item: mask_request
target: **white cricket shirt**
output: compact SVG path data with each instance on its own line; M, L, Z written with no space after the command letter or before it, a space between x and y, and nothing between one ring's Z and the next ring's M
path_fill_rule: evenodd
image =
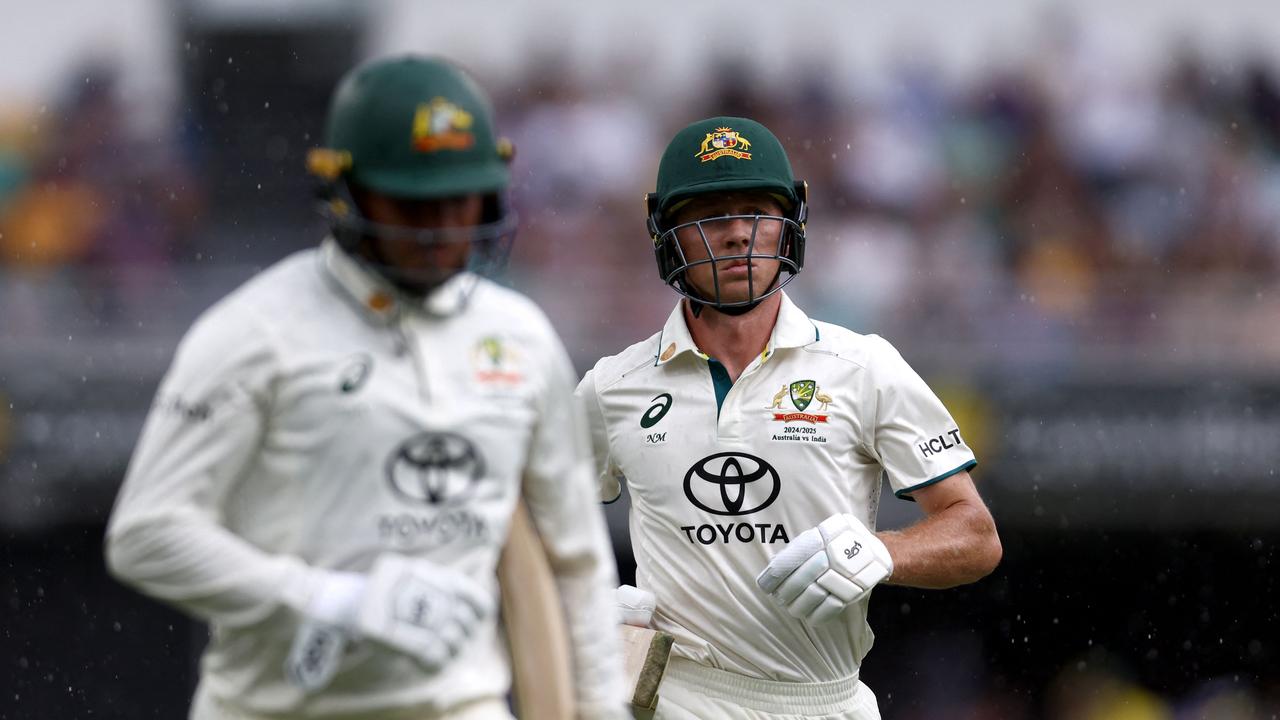
M585 428L572 394L574 375L565 351L545 317L527 298L483 280L462 308L455 284L442 287L425 303L411 304L327 240L320 249L295 254L257 276L206 312L184 338L156 397L108 528L108 556L113 571L126 581L211 623L212 638L202 661L201 683L221 702L253 713L381 718L408 706L435 713L478 698L500 698L508 691L510 670L494 618L480 628L460 657L430 676L412 658L367 641L350 646L340 669L329 686L309 697L285 681L284 662L309 596L324 570L367 572L379 554L396 551L461 570L496 596L495 566L522 486L566 602L583 702L614 709L622 704L621 668L614 654L613 597L616 573L594 487Z
M770 602L754 578L791 539L835 513L851 513L874 529L882 473L901 498L977 464L944 405L886 340L809 319L785 294L767 349L731 384L724 367L695 348L679 303L660 333L596 364L577 388L587 405L603 500L616 499L625 478L631 497L630 530L637 566L637 585L656 594L655 627L675 635L677 654L705 665L763 679L808 682L829 681L854 675L874 640L866 619L867 600L848 608L840 621L812 629Z

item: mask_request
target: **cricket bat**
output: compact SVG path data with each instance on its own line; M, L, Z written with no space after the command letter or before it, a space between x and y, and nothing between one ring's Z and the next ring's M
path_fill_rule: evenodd
M572 720L576 714L567 626L559 596L542 543L523 500L520 500L514 513L508 538L498 565L502 619L511 658L513 693L517 716L523 720Z
M513 689L517 717L523 720L570 720L576 716L568 632L559 596L542 543L522 499L518 504L498 567L503 624L511 657ZM656 708L659 688L674 641L669 634L635 626L619 625L626 681L632 706L649 711Z
M627 686L633 689L630 702L635 707L653 711L657 705L659 687L667 666L673 643L672 635L650 629L627 625L620 625L621 641Z

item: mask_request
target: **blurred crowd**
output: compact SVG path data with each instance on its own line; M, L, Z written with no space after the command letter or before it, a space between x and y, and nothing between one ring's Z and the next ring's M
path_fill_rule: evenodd
M0 111L0 270L7 270L0 291L8 331L36 332L63 323L57 312L89 313L104 325L139 318L157 299L157 290L173 283L168 270L199 217L199 181L179 157L177 146L166 138L139 138L127 131L128 108L123 106L116 90L115 69L94 62L78 69L64 86L39 107L10 106ZM79 283L83 269L91 269L100 282Z
M1046 720L1267 720L1274 717L1280 698L1273 687L1270 696L1236 676L1208 678L1176 698L1163 696L1130 678L1123 669L1104 659L1100 666L1082 658L1061 670L1046 689L1043 709L1037 713L1028 702L1013 694L990 688L966 711L956 716L957 720L1027 720L1037 717ZM919 720L937 717L936 713L927 712L919 715Z
M905 59L873 87L843 86L820 66L799 67L784 81L756 78L749 63L723 59L700 76L692 102L632 94L626 67L589 81L552 55L528 64L522 75L484 79L496 97L501 125L517 142L515 201L523 220L513 279L547 305L581 360L647 332L673 302L652 271L641 205L666 138L689 120L710 114L751 115L772 128L789 148L797 174L811 185L809 268L794 289L814 316L936 348L987 349L982 362L1062 362L1081 352L1112 353L1150 363L1262 363L1280 358L1276 281L1280 274L1280 79L1274 66L1244 56L1229 64L1209 62L1188 46L1155 72L1116 67L1075 33L1048 36L1037 56L956 82L922 59ZM210 155L187 114L168 137L130 137L109 67L94 67L77 74L46 106L0 117L0 266L14 271L4 295L6 307L23 307L15 282L46 282L62 268L91 267L112 286L93 310L110 314L113 304L145 309L177 258L190 265L193 236L214 256L208 220L235 210L206 211L201 188L220 183L191 159ZM281 227L282 251L312 243L295 227Z
M1124 670L1104 661L1102 667L1095 667L1083 658L1063 668L1040 693L1039 703L1031 695L990 681L968 692L949 681L923 688L911 698L881 698L892 702L897 720L1271 720L1280 700L1273 688L1270 696L1237 677L1210 677L1176 698L1162 695L1131 679Z
M1275 68L1258 60L1216 69L1188 48L1150 77L1126 73L1064 33L1023 65L994 68L975 80L951 85L928 63L906 61L874 91L836 85L820 67L805 68L780 86L754 81L749 66L727 63L706 73L713 80L695 102L655 105L616 95L594 96L566 82L569 73L536 69L502 98L527 163L516 195L526 216L520 272L590 286L593 310L604 305L596 331L609 332L604 320L634 316L637 298L669 306L646 257L640 193L652 187L657 157L667 137L691 118L718 114L759 118L781 137L811 194L809 264L795 291L815 316L937 347L992 348L984 362L1061 362L1085 349L1155 363L1258 362L1280 358L1280 301L1280 81Z

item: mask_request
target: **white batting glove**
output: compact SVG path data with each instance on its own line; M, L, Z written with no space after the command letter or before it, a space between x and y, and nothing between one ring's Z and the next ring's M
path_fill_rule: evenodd
M370 576L341 572L327 573L306 603L303 620L285 663L286 675L292 683L310 693L326 686L336 672L348 642L366 638L413 657L428 671L433 673L458 654L479 623L492 614L493 599L466 575L434 563L389 553L377 559Z
M355 625L358 610L367 582L363 575L344 572L333 572L325 575L307 603L304 613L305 617L295 637L285 663L285 673L290 682L308 692L316 691L326 686L336 672Z
M817 527L805 531L795 538L756 578L757 583L771 598L791 615L814 625L825 623L837 617L846 607L863 599L874 586L891 575L893 568L891 556L882 541L857 518L849 514L836 514L826 519Z
M615 599L622 624L646 628L650 626L656 606L656 597L652 592L629 585L620 585L615 592Z
M467 640L484 620L492 615L494 598L467 576L455 570L424 560L418 560L395 554L388 554L377 558L357 612L355 631L360 636L383 644L413 657L429 672L437 671L462 650Z

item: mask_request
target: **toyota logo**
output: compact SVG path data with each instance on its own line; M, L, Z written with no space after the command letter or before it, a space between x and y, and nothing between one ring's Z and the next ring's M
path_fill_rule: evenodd
M459 503L471 497L485 469L484 463L472 442L462 435L446 432L427 432L412 437L400 444L387 461L386 473L391 486L398 495L409 500L435 505Z
M780 493L780 479L776 470L765 460L749 454L736 452L722 452L705 457L691 467L684 477L684 491L689 501L697 507L712 514L728 516L746 515L760 511L772 504Z

